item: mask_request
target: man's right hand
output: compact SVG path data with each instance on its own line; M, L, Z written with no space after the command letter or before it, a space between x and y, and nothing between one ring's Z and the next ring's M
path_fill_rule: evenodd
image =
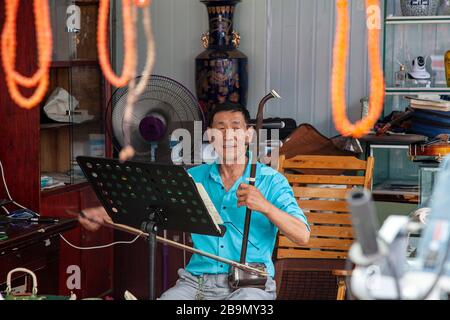
M109 216L105 210L104 207L92 207L94 208L90 208L82 210L85 217L84 217L80 215L78 219L81 225L86 229L90 231L96 231L100 228L102 224L106 222L113 223L112 219Z

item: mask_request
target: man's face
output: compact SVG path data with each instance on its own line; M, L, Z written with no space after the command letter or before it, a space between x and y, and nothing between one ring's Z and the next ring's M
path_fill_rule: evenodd
M225 111L219 112L214 116L213 122L208 130L209 141L213 144L215 150L218 154L222 163L229 164L245 164L246 144L248 144L251 139L253 134L253 130L248 128L244 115L240 112Z

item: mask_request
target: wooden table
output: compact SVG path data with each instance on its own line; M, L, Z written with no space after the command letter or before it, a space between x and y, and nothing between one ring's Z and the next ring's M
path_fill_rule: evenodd
M59 259L60 239L59 234L74 228L77 226L77 219L61 219L55 223L37 223L21 222L3 225L9 239L0 242L0 291L5 290L6 279L7 273L14 268L21 267L27 268L36 273L38 280L38 288L40 293L47 294L58 294L59 282ZM17 273L13 278L13 284L24 284L23 275Z

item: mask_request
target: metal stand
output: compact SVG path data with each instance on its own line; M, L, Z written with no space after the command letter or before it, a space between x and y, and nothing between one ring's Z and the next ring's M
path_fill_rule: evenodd
M214 221L204 203L192 179L183 167L178 166L133 162L122 163L117 160L91 157L78 157L77 160L85 175L102 204L115 223L139 229L148 234L149 290L149 296L152 300L156 298L155 289L155 269L157 234L158 230L176 230L184 232L217 236L223 236L226 230L223 225L217 225Z
M154 212L150 214L148 221L144 221L141 228L144 232L148 233L147 241L148 247L148 261L149 281L148 279L149 299L152 300L156 300L155 281L155 271L156 249L157 241L156 239L157 235L158 227L155 220L156 215Z

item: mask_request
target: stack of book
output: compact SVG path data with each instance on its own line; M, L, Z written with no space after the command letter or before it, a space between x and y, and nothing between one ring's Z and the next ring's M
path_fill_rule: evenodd
M405 98L410 100L410 106L413 108L418 109L429 110L442 111L446 112L450 111L450 101L444 100L439 97L441 96L430 96L428 97L405 97Z

